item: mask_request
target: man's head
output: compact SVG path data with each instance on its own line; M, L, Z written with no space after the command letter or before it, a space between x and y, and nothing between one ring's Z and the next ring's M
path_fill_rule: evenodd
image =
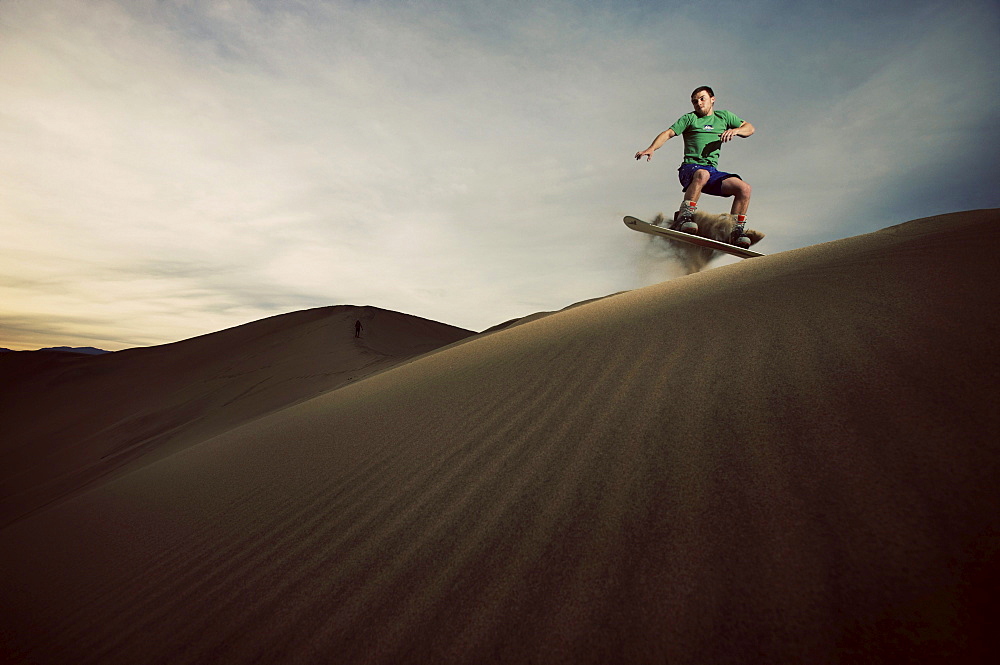
M712 88L708 86L702 86L692 91L691 100L695 112L699 117L703 117L712 113L714 107L715 97Z

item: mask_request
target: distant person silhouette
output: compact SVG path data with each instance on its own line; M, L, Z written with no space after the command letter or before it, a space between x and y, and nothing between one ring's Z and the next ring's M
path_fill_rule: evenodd
M360 338L360 334L362 329L363 329L363 326L360 320L357 320L355 324L355 338Z

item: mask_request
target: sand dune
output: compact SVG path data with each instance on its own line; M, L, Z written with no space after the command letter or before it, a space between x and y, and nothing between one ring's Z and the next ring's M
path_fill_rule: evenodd
M399 362L470 336L473 332L373 307L340 306L315 309L278 316L177 343L129 350L98 357L50 352L0 354L0 374L6 381L0 403L4 432L0 452L0 527L54 500L71 494L89 483L137 462L146 463L278 409L385 369ZM354 339L354 321L363 320L364 331L360 339Z
M0 530L0 646L15 663L422 662L665 663L985 662L991 655L1000 539L998 286L994 241L1000 240L1000 213L993 209L919 220L861 237L747 261L600 300L466 341L272 413L81 493Z

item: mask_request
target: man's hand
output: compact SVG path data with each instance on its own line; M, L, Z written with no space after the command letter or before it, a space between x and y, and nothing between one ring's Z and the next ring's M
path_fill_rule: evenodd
M738 130L735 128L731 128L724 131L721 135L721 139L723 143L730 141L734 138L738 136Z
M649 147L645 150L635 154L635 159L639 160L642 156L646 156L647 162L651 160L654 151L660 148L667 141L676 135L671 128L660 133Z
M721 135L721 141L724 143L729 141L736 137L747 138L753 134L755 130L753 126L745 121L737 128L731 128L724 131Z

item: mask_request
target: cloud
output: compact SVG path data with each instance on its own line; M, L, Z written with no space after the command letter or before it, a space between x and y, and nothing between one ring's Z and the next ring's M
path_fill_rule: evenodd
M7 235L0 247L0 300L10 316L60 314L104 321L108 338L122 345L173 340L304 306L345 303L378 305L478 330L511 318L650 283L643 239L624 230L620 216L670 210L681 198L673 171L680 152L672 144L648 166L629 158L687 109L687 94L701 82L715 85L722 104L754 122L759 135L726 147L722 160L755 185L752 215L768 233L769 252L896 223L913 194L910 182L946 145L986 166L972 127L944 123L956 109L964 115L995 93L994 57L962 61L955 51L970 39L995 57L996 9L977 2L945 21L927 5L909 4L907 21L875 9L859 28L849 12L777 2L741 9L741 21L700 16L691 8L666 12L656 3L606 3L274 2L37 1L0 3L0 220ZM844 222L846 195L881 205L878 221ZM889 90L890 128L865 112L869 98ZM901 142L892 138L912 119L928 134ZM860 153L881 178L859 178L854 163ZM709 55L690 46L697 35L711 35ZM982 88L962 98L960 89L976 80Z
M924 216L954 211L956 204L975 208L976 201L961 202L940 193L942 189L960 184L964 169L996 171L997 160L986 136L996 136L1000 114L993 103L1000 88L1000 77L995 68L979 66L969 58L993 63L1000 55L1000 45L995 38L996 13L981 10L959 13L942 9L924 14L920 29L914 29L910 39L898 45L875 70L817 116L809 131L802 138L802 144L811 146L812 167L801 183L820 182L826 186L812 188L827 193L828 202L846 198L878 216L875 227L906 221L911 215ZM927 182L914 180L914 175L929 167L935 173L934 195L926 196ZM873 220L857 219L837 232L871 230ZM917 198L920 205L907 204Z

